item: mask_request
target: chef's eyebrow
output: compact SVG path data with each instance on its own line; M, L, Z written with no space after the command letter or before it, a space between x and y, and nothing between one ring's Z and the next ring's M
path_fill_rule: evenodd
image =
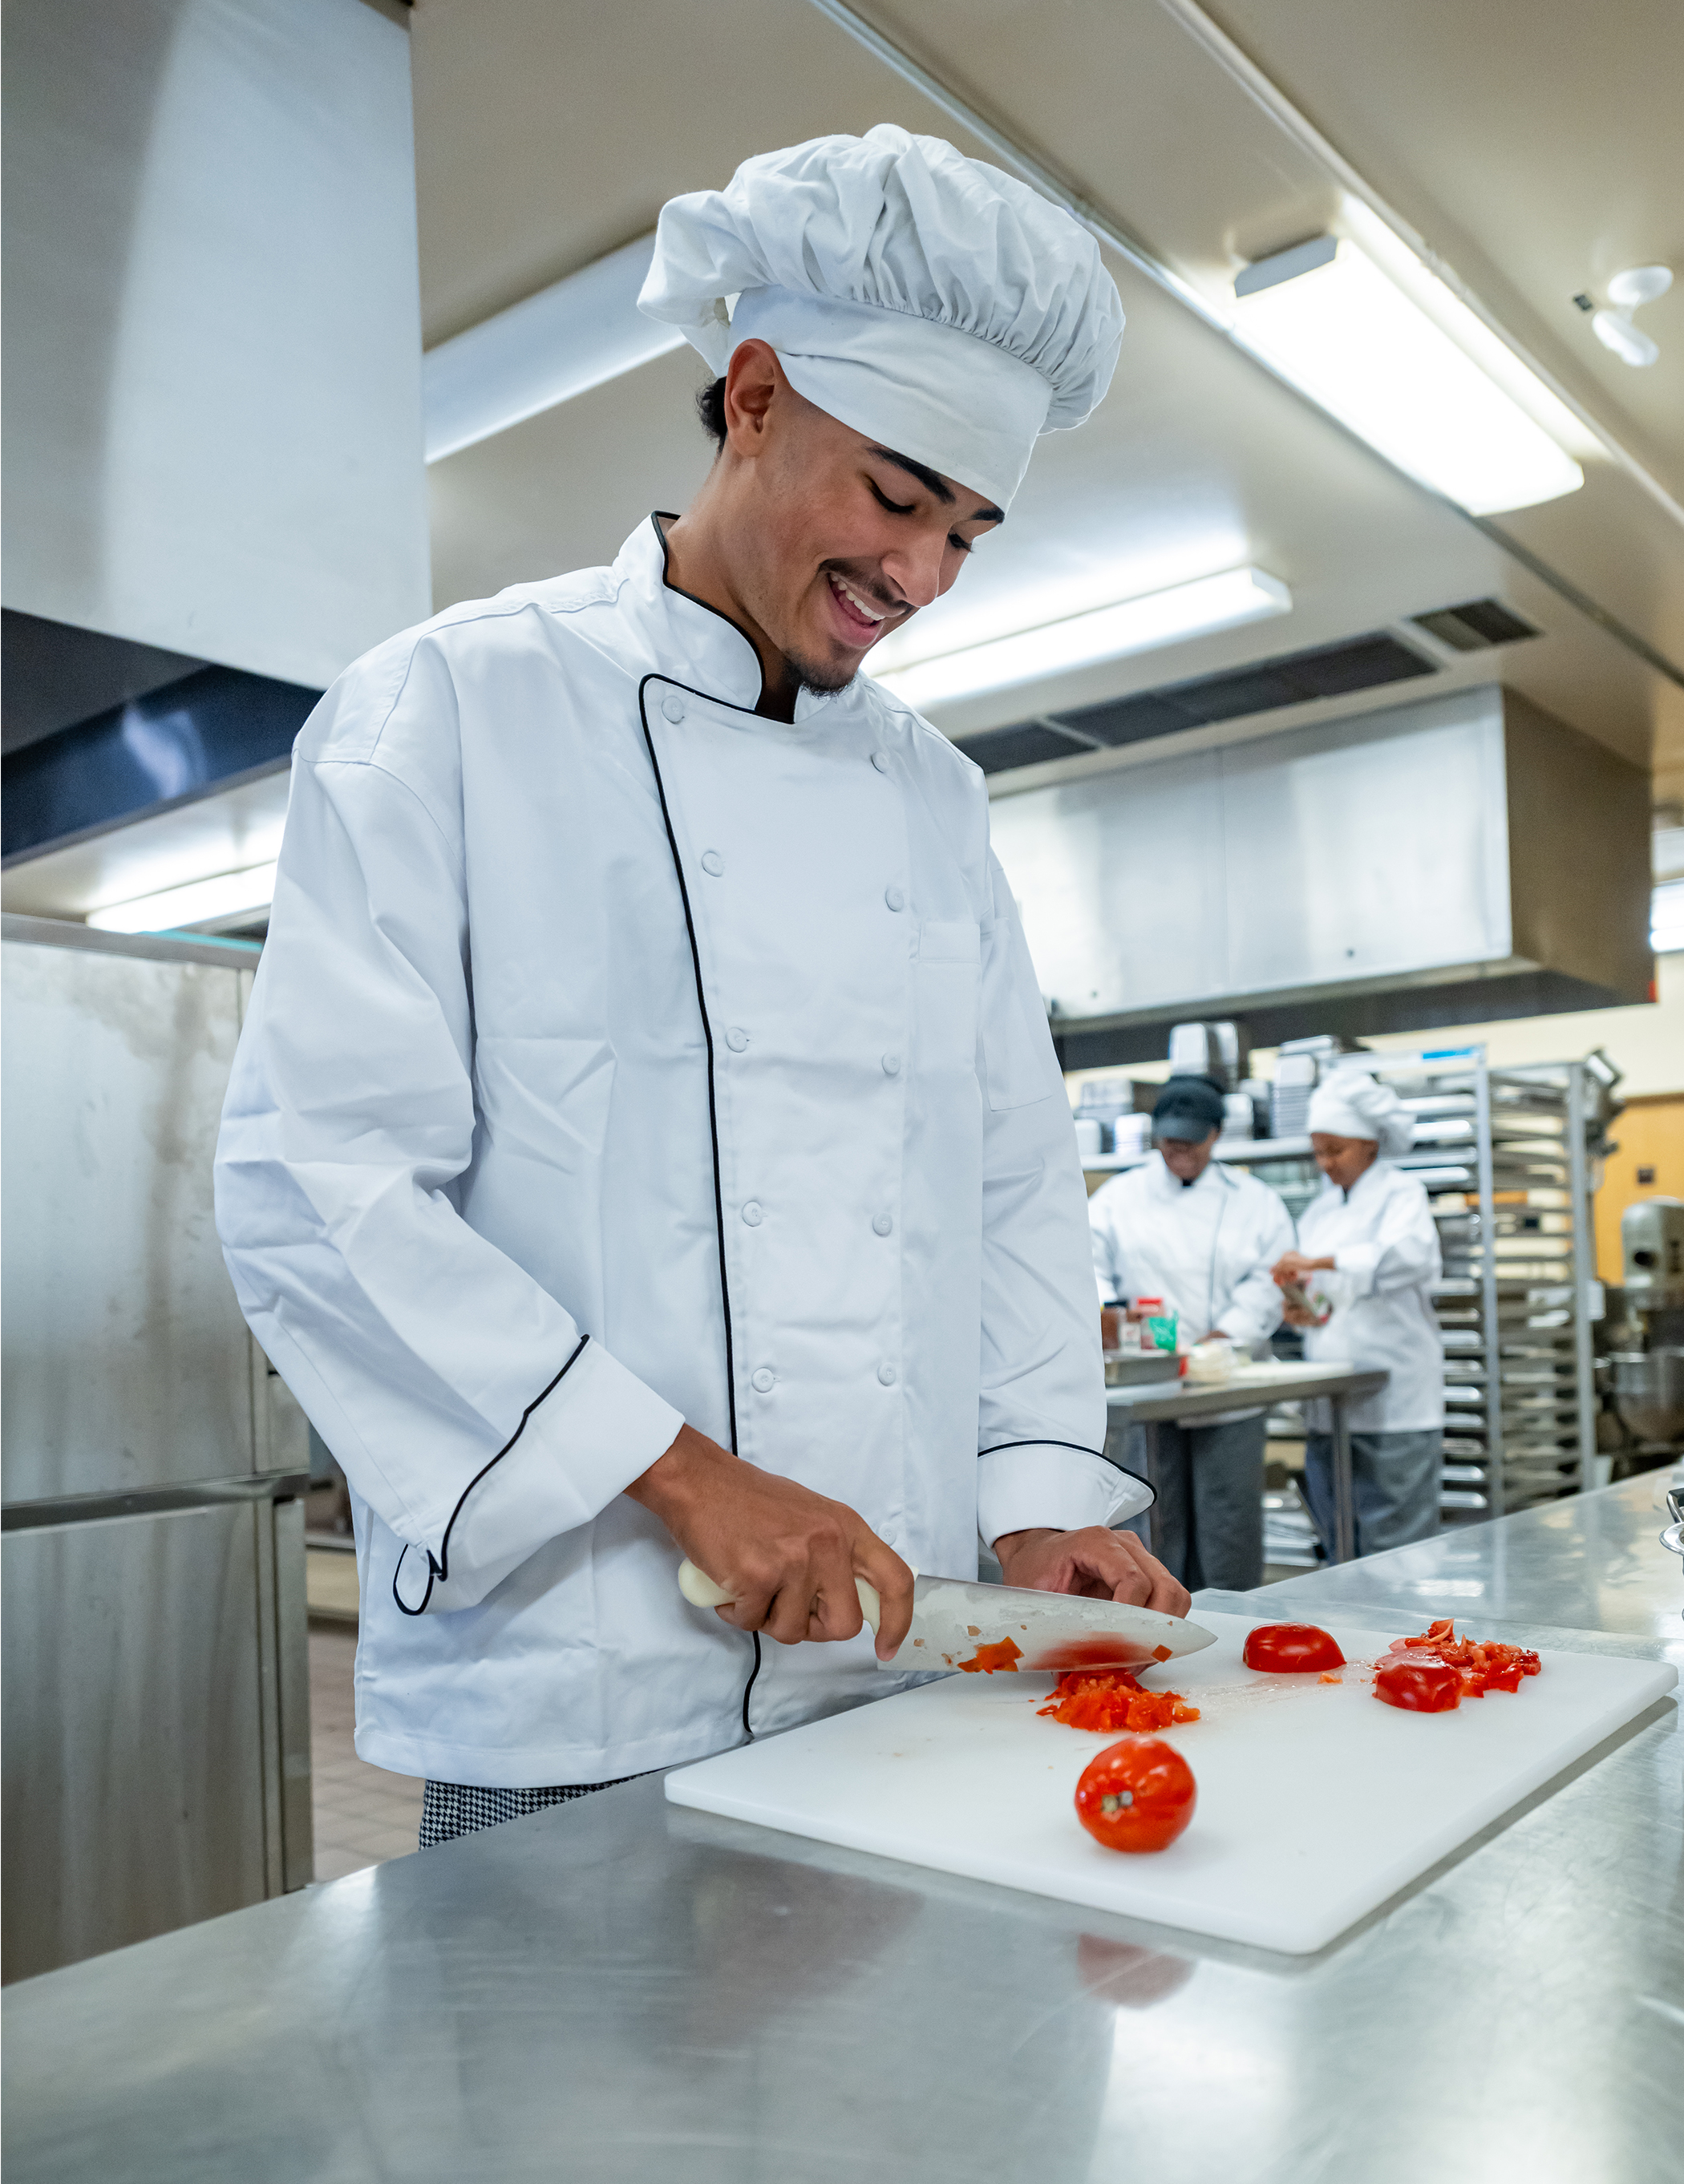
M917 460L882 446L873 446L869 452L907 473L945 504L953 505L956 497L940 475ZM974 511L971 516L961 520L998 523L1004 521L1004 511L991 504Z

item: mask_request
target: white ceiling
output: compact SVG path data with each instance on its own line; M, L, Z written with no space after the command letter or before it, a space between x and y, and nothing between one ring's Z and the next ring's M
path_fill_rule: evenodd
M919 651L1034 619L1248 560L1291 587L1293 614L952 710L941 725L958 733L1335 639L1460 599L1497 593L1546 630L1546 640L1478 659L1541 704L1640 763L1654 749L1659 792L1684 789L1684 694L1532 574L1501 543L1399 476L1132 267L1113 262L1130 325L1112 394L1087 428L1044 442L1010 518L916 636ZM1684 259L1684 178L1666 99L1653 87L1669 46L1684 62L1683 18L1661 0L1629 0L1609 36L1539 36L1536 9L1492 0L1470 37L1467 12L1441 0L1358 14L1330 0L1238 0L1222 22L1561 385L1664 489L1684 493L1684 284L1646 320L1666 351L1653 374L1633 372L1601 351L1570 297L1634 258ZM622 0L611 10L572 0L417 0L414 15L422 297L428 341L444 337L648 229L666 195L721 183L751 151L887 119L978 148L950 118L802 0ZM873 0L870 20L1026 149L1058 170L1183 278L1217 292L1241 261L1316 231L1335 207L1337 181L1158 0ZM689 408L704 368L681 351L432 468L436 604L607 557L650 506L683 507L711 453ZM1498 520L1505 537L1659 651L1684 662L1684 527L1619 463L1592 460L1580 493Z

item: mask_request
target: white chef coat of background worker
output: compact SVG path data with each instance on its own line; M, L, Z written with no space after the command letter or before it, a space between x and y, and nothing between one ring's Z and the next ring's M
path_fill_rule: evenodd
M1352 1406L1350 1414L1357 1552L1360 1556L1430 1537L1437 1530L1444 1414L1444 1347L1430 1293L1443 1272L1436 1226L1422 1184L1393 1162L1413 1143L1414 1119L1394 1092L1356 1061L1338 1066L1312 1095L1308 1122L1313 1150L1326 1180L1299 1218L1297 1250L1276 1265L1275 1279L1308 1285L1324 1270L1335 1308L1325 1325L1315 1328L1289 1306L1287 1319L1302 1328L1307 1360L1387 1370L1390 1380L1379 1393ZM1306 1491L1324 1542L1332 1541L1332 1443L1326 1402L1307 1407Z
M1190 1343L1213 1335L1230 1340L1240 1357L1263 1346L1282 1318L1281 1298L1270 1269L1294 1238L1291 1220L1280 1197L1265 1184L1212 1158L1225 1111L1222 1092L1207 1078L1170 1078L1153 1106L1153 1154L1103 1184L1088 1201L1091 1244L1100 1305L1134 1308L1141 1297L1160 1297ZM1207 1584L1245 1591L1262 1581L1265 1412L1255 1406L1219 1414L1193 1427L1163 1425L1157 1429L1158 1550L1168 1567L1192 1590ZM1137 1428L1126 1436L1130 1468L1144 1469L1143 1438Z
M300 735L271 921L228 1097L218 1159L218 1224L243 1310L351 1483L361 1591L356 1748L372 1763L427 1780L424 1841L736 1742L898 1688L862 1629L852 1574L882 1573L904 1630L913 1567L973 1577L979 1533L1029 1582L1185 1606L1182 1592L1131 1538L1104 1529L1142 1505L1142 1490L1103 1458L1105 1401L1074 1130L1014 904L989 848L986 783L951 744L856 671L874 636L943 591L1013 493L1038 432L1081 422L1112 376L1122 311L1093 242L1064 212L936 140L886 127L750 160L728 187L666 206L643 305L681 324L720 377L706 394L721 453L685 516L641 524L613 566L511 589L392 639L342 676ZM716 1613L689 1607L676 1586L681 1547L739 1599Z

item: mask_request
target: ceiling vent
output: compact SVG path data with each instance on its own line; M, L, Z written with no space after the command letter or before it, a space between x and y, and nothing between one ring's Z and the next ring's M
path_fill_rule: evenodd
M1228 671L961 738L961 748L988 774L1103 748L1116 748L1213 723L1434 674L1433 663L1387 632L1378 632Z
M1540 631L1497 601L1487 598L1411 617L1414 624L1445 645L1459 652L1475 651L1539 636Z

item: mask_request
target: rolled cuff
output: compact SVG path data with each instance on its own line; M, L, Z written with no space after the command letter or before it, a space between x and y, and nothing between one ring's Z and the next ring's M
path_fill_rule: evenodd
M1353 1300L1369 1295L1373 1292L1383 1246L1374 1240L1341 1245L1335 1254L1336 1270L1349 1279Z
M588 1522L670 1448L683 1424L683 1417L595 1342L587 1342L531 1411L505 1450L471 1481L452 1515L438 1552L406 1546L393 1582L397 1603L408 1614L445 1613L476 1605L549 1540Z
M1024 1444L984 1452L979 1458L978 1525L979 1536L988 1546L1006 1534L1034 1527L1066 1530L1120 1524L1150 1506L1154 1496L1145 1481L1118 1468L1098 1454L1050 1442Z

